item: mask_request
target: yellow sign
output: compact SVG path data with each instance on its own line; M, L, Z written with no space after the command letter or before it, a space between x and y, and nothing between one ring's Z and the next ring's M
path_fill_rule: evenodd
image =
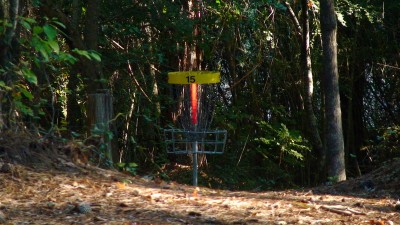
M219 83L220 81L220 72L216 71L182 71L178 72L169 72L168 75L168 83L173 84L202 84Z

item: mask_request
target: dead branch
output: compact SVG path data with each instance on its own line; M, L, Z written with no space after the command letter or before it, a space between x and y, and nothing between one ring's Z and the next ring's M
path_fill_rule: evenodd
M364 213L359 211L346 207L338 205L336 206L320 206L320 208L324 209L331 212L337 213L343 215L349 216L356 215L367 215Z

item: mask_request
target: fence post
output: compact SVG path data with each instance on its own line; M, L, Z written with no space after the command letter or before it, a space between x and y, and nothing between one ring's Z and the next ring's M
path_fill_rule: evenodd
M112 147L110 135L111 130L111 126L110 122L113 117L113 111L112 96L109 90L105 89L96 91L98 93L88 94L87 111L88 125L89 131L89 135L94 135L93 131L99 131L100 139L100 145L103 145L105 147L104 152L106 158L109 162L113 163L112 154Z

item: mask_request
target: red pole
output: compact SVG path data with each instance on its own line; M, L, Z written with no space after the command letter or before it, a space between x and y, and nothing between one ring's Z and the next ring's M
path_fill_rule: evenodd
M198 116L197 111L198 106L197 101L198 103L198 98L197 94L198 94L197 88L197 84L193 84L195 83L191 84L190 84L191 102L191 106L192 112L191 110L192 115L191 116L193 126L198 124Z

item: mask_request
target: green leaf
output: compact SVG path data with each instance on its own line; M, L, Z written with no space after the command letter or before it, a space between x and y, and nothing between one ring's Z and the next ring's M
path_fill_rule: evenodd
M114 164L120 169L123 169L124 168L126 164L124 163L118 163Z
M47 51L45 50L47 49L41 48L40 47L39 51L43 57L44 57L45 61L49 61L49 56Z
M101 58L99 54L95 52L91 52L90 54L91 58L99 62L101 62Z
M71 130L71 135L74 137L80 137L81 135L79 133L72 131Z
M151 122L152 120L149 116L145 115L143 115L144 119L148 122Z
M88 52L88 51L76 49L73 49L72 52L73 52L90 60L91 58Z
M64 24L58 21L52 21L53 23L65 29L66 27Z
M105 134L106 140L112 140L113 136L113 133L111 131L107 131Z
M305 159L304 158L304 156L300 153L294 150L289 150L288 153L292 156L293 156L298 159L301 160Z
M31 24L37 23L36 22L36 20L32 18L26 17L24 18L23 19L23 20Z
M59 59L60 61L64 61L68 63L72 63L71 64L75 63L78 59L71 55L61 51L59 54Z
M53 40L49 41L48 40L48 45L52 48L54 52L58 54L60 50L60 48L57 41Z
M344 17L342 13L338 12L336 12L338 22L339 22L344 26L346 27L346 20L345 22Z
M33 28L33 32L36 36L37 35L43 32L43 28L39 26L34 26Z
M44 57L45 61L48 61L49 59L49 55L48 55L51 50L46 41L41 40L37 35L36 37L32 37L31 44L34 47L36 51L40 52L43 57Z
M25 68L22 69L22 74L27 81L36 85L37 85L37 78L35 74L29 69Z
M39 37L35 36L34 37L33 36L31 40L30 43L31 41L31 46L35 48L36 51L38 51L38 49L41 44L41 39Z
M14 101L14 104L17 110L18 110L25 115L28 115L33 117L34 116L33 111L31 108L20 101Z
M0 81L0 87L4 88L6 90L12 90L12 88L6 85L4 81Z
M43 28L44 31L49 40L54 40L55 36L56 38L57 33L56 29L53 26L49 25L44 25Z
M29 23L24 20L23 20L20 22L23 27L27 30L31 30L32 29Z
M138 167L138 164L134 162L131 162L127 164L127 167L132 167L130 168Z
M20 91L27 99L32 100L33 98L32 92L31 94L27 89L23 88L18 89L20 90Z

